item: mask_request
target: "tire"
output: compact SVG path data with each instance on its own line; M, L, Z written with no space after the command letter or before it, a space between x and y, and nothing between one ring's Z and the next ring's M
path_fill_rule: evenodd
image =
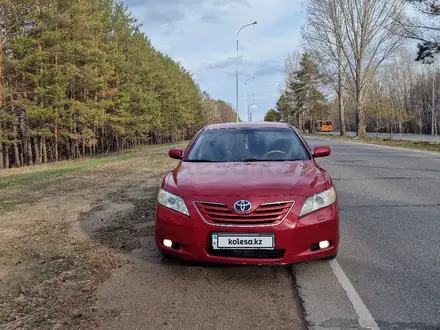
M338 253L337 251L335 254L327 257L322 260L332 260L336 258Z
M160 249L158 249L158 251L162 259L169 260L175 260L178 258L176 258L172 255L167 253L164 251Z

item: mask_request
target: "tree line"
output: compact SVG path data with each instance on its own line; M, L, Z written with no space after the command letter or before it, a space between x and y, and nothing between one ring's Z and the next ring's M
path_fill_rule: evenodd
M146 144L170 142L189 138L206 123L233 121L236 113L230 105L220 100L214 100L196 84L190 72L170 57L154 48L147 36L140 30L140 26L122 3L111 0L2 0L0 4L0 169L30 165L109 153Z
M347 130L356 131L358 136L365 136L367 131L413 133L423 134L430 133L433 128L437 135L439 127L439 111L434 111L434 117L431 116L433 108L438 109L440 75L436 66L432 65L439 50L440 26L437 21L440 14L440 0L304 0L307 16L307 22L302 30L302 50L287 55L284 86L275 109L268 110L265 120L287 120L304 129L304 118L311 123L308 127L313 132L315 120L332 120L343 136ZM413 6L424 19L405 16L407 5ZM417 54L413 54L407 43L412 40L418 40Z

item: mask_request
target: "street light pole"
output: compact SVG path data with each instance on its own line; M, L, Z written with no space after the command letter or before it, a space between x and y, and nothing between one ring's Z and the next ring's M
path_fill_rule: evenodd
M257 94L254 93L250 95L246 98L247 103L248 101L249 103L249 99ZM247 120L250 121L249 107L245 110L247 110Z
M256 104L254 102L249 108L248 110L249 114L249 121L252 122L252 107L255 106L256 108Z
M236 58L236 107L237 115L236 120L238 123L239 119L239 104L238 91L239 87L238 86L239 82L238 73L238 67L239 47L239 35L242 29L249 26L257 24L256 20L255 22L248 24L245 25L240 28L237 33L236 48L237 55Z
M245 82L245 105L244 107L246 112L247 108L247 86L246 86L248 81L255 78L255 76L248 78ZM246 114L246 117L250 116L249 115L248 111Z

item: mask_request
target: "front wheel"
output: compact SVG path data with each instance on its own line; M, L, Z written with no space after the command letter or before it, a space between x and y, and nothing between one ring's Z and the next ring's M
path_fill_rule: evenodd
M323 260L332 260L336 258L338 253L337 251L336 253L330 256L324 258Z

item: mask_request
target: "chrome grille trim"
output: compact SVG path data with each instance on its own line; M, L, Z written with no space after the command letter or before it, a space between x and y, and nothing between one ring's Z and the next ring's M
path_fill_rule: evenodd
M226 208L226 204L214 202L207 202L195 201L192 203L198 203L210 205L215 206L225 206Z
M284 222L285 218L289 215L294 206L295 206L296 202L295 200L288 200L286 201L281 201L264 203L260 204L257 208L262 206L279 205L281 204L292 203L290 207L287 211L283 218L277 222L272 223L268 224L256 224L254 223L250 224L236 223L238 224L231 223L227 224L223 224L212 222L207 221L198 208L197 203L209 206L209 205L214 206L222 206L226 207L232 212L224 203L213 202L203 201L192 201L194 207L197 211L199 215L205 223L211 226L222 227L245 227L243 228L250 227L272 227L277 226Z
M259 205L261 206L276 205L290 203L295 203L295 201L279 201L277 202L273 202L263 203Z

